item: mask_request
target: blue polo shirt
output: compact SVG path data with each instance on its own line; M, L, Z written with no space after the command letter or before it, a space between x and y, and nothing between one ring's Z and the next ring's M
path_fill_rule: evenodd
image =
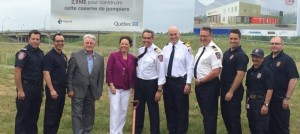
M265 58L263 64L270 69L270 70L274 77L274 82L273 95L272 99L276 97L283 98L285 97L290 79L295 78L299 78L299 74L294 60L289 56L282 51L277 56L273 58L272 55L272 53L266 57Z
M44 60L44 71L48 71L50 72L51 80L53 85L67 85L67 58L65 54L63 52L59 53L53 48L45 55Z
M254 68L253 66L247 71L246 82L247 90L249 94L259 95L264 96L266 95L268 89L273 89L274 81L273 82L273 77L269 69L263 65L262 65L258 68Z
M246 72L247 70L247 65L249 61L249 59L248 57L242 49L241 46L235 49L236 50L231 51L231 49L227 50L223 55L223 59L222 66L223 66L221 76L221 82L222 92L227 92L231 86L236 76L238 70ZM242 85L243 84L239 85L242 86Z

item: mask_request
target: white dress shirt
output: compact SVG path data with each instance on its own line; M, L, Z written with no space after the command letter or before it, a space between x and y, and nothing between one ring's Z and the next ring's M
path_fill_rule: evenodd
M147 48L147 51L143 57L138 60L137 73L137 77L144 80L151 80L159 78L158 79L158 85L160 85L164 84L166 80L165 75L164 68L163 70L164 61L160 61L159 59L159 55L162 56L162 53L160 49L154 44L153 44ZM141 54L144 52L145 48L145 46L139 48L138 52Z
M200 59L196 68L197 75L197 79L201 79L205 77L207 75L214 69L222 67L222 52L220 48L212 41L205 47L205 50L203 54L200 58ZM202 47L200 47L196 55L195 56L195 63L196 65L196 61L200 55L204 47L203 45Z
M193 77L194 59L194 58L191 51L189 47L184 44L183 43L183 42L179 40L175 45L174 43L175 48L175 52L174 56L172 69L171 76L174 77L184 77L184 75L187 75L187 78L186 83L191 83ZM172 43L168 43L163 49L164 66L165 76L168 74L166 74L167 72L168 66L173 44Z

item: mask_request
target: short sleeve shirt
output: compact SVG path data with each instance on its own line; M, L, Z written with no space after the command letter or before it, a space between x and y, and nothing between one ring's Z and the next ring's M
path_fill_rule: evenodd
M265 58L263 64L270 69L270 70L274 77L274 85L273 94L277 95L281 97L285 97L290 79L295 78L299 78L299 74L294 60L289 56L282 51L282 52L275 57L273 59L272 54L271 54L266 57Z
M253 66L247 71L246 82L247 90L249 94L260 95L264 96L269 89L273 89L274 81L273 82L273 77L269 69L263 65L262 65L258 68L254 68Z
M22 80L26 80L37 83L42 83L43 81L43 65L44 55L43 51L38 48L34 48L30 45L26 45L26 46L16 53L15 58L15 66L18 67L22 68L22 70L21 74Z
M223 60L222 64L223 66L221 76L221 86L225 87L230 86L231 86L237 73L237 71L242 71L246 72L247 70L247 65L249 61L248 57L242 49L243 48L239 47L232 51L230 50L232 49L227 50L224 54L223 56Z
M59 53L53 48L45 55L44 60L44 71L48 71L50 72L51 80L52 84L65 85L67 84L67 75L66 71L67 67L67 59L66 55L62 52L63 53Z

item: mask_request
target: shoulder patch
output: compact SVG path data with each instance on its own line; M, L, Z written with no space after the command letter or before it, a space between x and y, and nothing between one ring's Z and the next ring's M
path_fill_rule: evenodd
M215 52L215 54L217 58L217 59L221 59L221 55L220 52Z
M20 51L17 56L18 58L18 60L22 60L26 57L26 53L21 51Z
M163 62L163 55L158 55L158 58L160 62Z

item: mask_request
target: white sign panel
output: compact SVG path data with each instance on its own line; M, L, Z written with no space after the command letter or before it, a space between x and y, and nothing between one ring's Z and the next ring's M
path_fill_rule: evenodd
M109 31L141 31L143 28L143 0L51 0L51 17L50 22L52 30L86 30Z
M242 35L258 36L297 36L297 32L296 31L286 30L260 30L246 29L242 29L240 30Z

